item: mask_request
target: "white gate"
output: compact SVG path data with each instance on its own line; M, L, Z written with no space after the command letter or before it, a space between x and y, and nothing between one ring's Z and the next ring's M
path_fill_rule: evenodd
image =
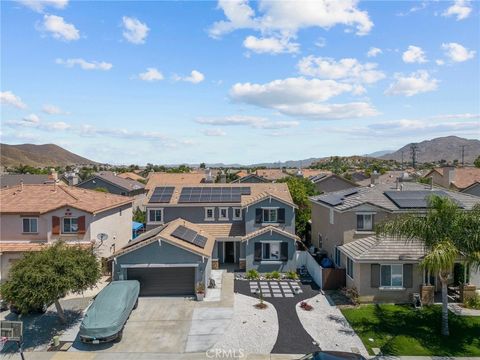
M301 267L302 265L306 266L309 273L312 277L316 284L321 288L323 283L322 280L322 268L312 256L309 252L305 251L296 251L296 259L297 267Z

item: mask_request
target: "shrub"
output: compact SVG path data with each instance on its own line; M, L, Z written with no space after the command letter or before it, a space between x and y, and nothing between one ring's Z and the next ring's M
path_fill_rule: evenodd
M480 310L480 295L478 294L476 294L476 295L472 297L465 300L464 304L466 308Z
M265 275L266 279L280 279L281 276L279 272L277 271L273 271L269 273L268 273Z
M353 305L357 305L360 303L359 299L359 295L357 290L355 287L349 288L345 287L341 289L342 294L346 296L352 303Z
M196 293L199 294L204 294L205 292L205 286L203 282L199 282L196 287Z
M286 274L287 279L295 280L298 279L298 274L294 271L288 271Z
M257 270L253 269L252 270L248 270L246 274L246 279L251 280L255 280L259 278L259 274Z

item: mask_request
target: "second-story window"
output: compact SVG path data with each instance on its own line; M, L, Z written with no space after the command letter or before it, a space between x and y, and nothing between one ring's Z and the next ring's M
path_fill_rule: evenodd
M233 220L242 220L242 209L240 208L233 208Z
M263 222L266 223L277 223L278 221L278 209L274 208L269 208L271 209L263 209Z
M38 231L38 219L36 218L23 218L22 223L23 221L23 233L37 233Z
M206 208L205 209L205 220L208 221L213 221L215 217L214 216L214 208L212 207L208 207Z
M362 231L369 231L373 230L373 214L357 214L357 230Z
M227 220L229 219L228 212L228 207L220 207L219 210L219 220Z
M62 234L63 233L68 234L73 233L77 233L78 231L78 219L76 218L63 218Z
M163 213L162 209L150 209L149 212L149 222L161 223L163 220Z

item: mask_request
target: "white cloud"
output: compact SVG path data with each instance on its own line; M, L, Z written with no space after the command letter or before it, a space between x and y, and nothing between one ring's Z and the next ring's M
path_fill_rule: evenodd
M100 62L96 61L87 61L81 58L63 59L57 58L55 62L60 65L71 68L77 65L84 70L99 70L106 71L110 70L113 66L112 64L104 61Z
M47 7L52 7L58 9L63 9L67 6L69 1L67 0L18 0L18 2L27 7L35 11L39 12L43 12L43 10Z
M456 62L463 62L473 58L474 57L476 52L472 50L469 50L463 46L457 43L443 43L442 45L442 49L445 50L445 54L451 61Z
M367 57L375 57L383 53L383 51L379 48L375 47L371 47L367 53Z
M2 91L4 92L0 92L0 100L1 104L10 105L15 107L19 109L25 109L27 106L22 100L21 98L10 91Z
M431 78L429 73L423 70L419 70L419 71L412 73L409 75L405 76L401 74L396 74L395 77L396 81L390 85L390 86L385 92L386 95L403 95L409 97L421 93L433 91L437 89L439 81L435 78Z
M62 109L54 105L49 104L45 104L44 106L43 104L42 110L43 112L48 114L53 115L67 114L66 112L62 111Z
M124 28L123 35L125 39L131 43L136 44L144 44L149 31L150 30L146 24L141 22L136 18L124 16L122 19Z
M22 118L23 121L30 123L36 124L40 122L40 118L35 114L32 113Z
M278 107L279 111L287 115L296 116L300 116L314 120L328 120L349 119L375 116L380 114L372 105L366 102L353 102L351 103L338 104L308 103L293 105L283 105Z
M315 57L311 55L301 59L297 65L299 72L303 75L327 79L344 79L350 81L355 81L369 84L374 83L384 78L386 74L376 69L378 64L370 63L361 64L357 59L351 58L346 58L335 61L334 59L325 57Z
M289 53L295 53L299 52L299 44L290 42L288 38L266 37L262 38L258 38L254 36L249 36L244 40L243 45L244 47L256 53L268 53L272 54Z
M62 17L54 15L49 15L44 15L43 23L40 29L43 31L49 32L56 39L67 41L78 40L80 36L79 30L72 24L66 23Z
M416 46L410 45L407 50L403 53L402 58L405 63L423 63L427 62L426 56L425 53L420 47Z
M252 128L259 129L280 129L291 128L295 127L299 125L299 121L273 121L267 118L263 117L254 116L238 115L234 115L230 116L221 117L213 118L197 118L195 122L206 125L237 126L248 126Z
M203 81L204 81L205 77L204 74L196 70L192 70L189 76L184 77L176 75L173 76L173 80L178 81L182 81L189 82L195 84L197 84Z
M442 13L442 15L447 17L452 16L456 16L457 21L465 19L469 16L472 10L471 6L470 1L466 0L455 0L453 4L447 9Z
M212 129L206 129L202 130L202 133L207 136L216 137L221 137L226 135L226 132L220 129L216 128Z
M438 60L435 60L435 63L440 66L444 65L445 64L444 60L440 59L436 59Z
M163 80L164 78L163 74L155 68L147 68L147 71L138 75L141 80L148 81L150 82Z

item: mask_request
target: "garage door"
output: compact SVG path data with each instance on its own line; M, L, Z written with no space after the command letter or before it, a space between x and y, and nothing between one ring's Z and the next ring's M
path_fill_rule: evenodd
M134 279L140 281L140 295L143 296L181 295L194 295L195 277L195 267L171 267L169 268L128 268L127 277L130 280Z

